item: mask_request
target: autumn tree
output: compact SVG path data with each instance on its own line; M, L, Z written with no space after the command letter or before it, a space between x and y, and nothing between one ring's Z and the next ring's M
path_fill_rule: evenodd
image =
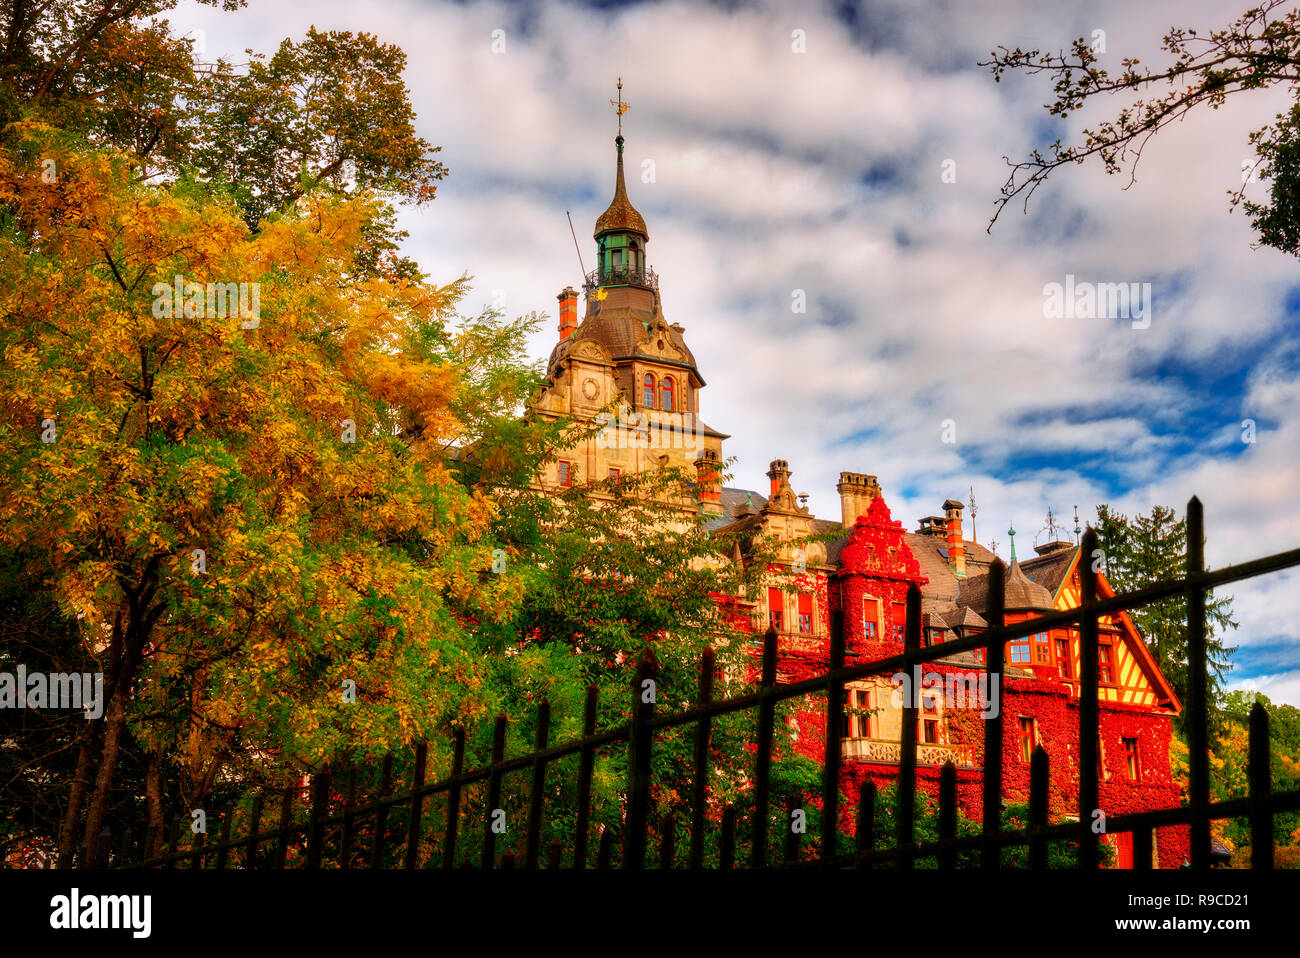
M1021 195L1026 212L1030 198L1053 171L1065 165L1097 160L1109 174L1126 173L1133 184L1145 145L1160 131L1199 107L1218 110L1235 94L1282 86L1294 97L1300 78L1300 10L1288 9L1285 0L1263 0L1220 29L1201 35L1195 29L1171 28L1161 40L1168 59L1153 69L1135 57L1125 57L1115 75L1101 65L1102 54L1090 38L1075 39L1069 53L999 47L981 66L989 67L996 81L1013 72L1052 79L1055 100L1046 107L1051 116L1064 119L1083 107L1117 98L1122 102L1113 118L1081 130L1071 143L1056 139L1045 150L1033 149L1026 160L1006 162L1012 168L997 200L989 229L1009 202ZM1241 182L1229 190L1231 208L1244 204L1261 243L1300 256L1300 195L1295 188L1300 166L1300 107L1297 103L1249 136L1257 159L1242 170ZM1258 180L1270 183L1268 202L1246 201L1248 183Z
M107 677L105 718L88 724L59 851L66 863L85 801L84 844L94 852L120 746L133 708L166 712L184 689L194 691L188 721L310 764L341 748L384 749L429 733L476 690L470 644L461 640L466 616L489 622L508 613L520 594L516 576L478 577L490 562L491 500L452 478L441 439L460 430L452 408L463 386L454 361L433 351L464 288L356 275L351 267L374 206L364 198L336 203L314 194L253 236L236 210L184 185L168 189L141 185L124 159L74 150L55 131L29 124L20 148L0 154L0 201L6 210L0 302L2 494L8 502L0 542L25 559L22 578L52 591ZM213 284L240 283L248 295L214 306ZM345 708L339 690L353 687L366 708ZM51 183L41 176L45 158L59 171ZM214 756L189 756L202 767L201 783Z
M74 1L64 5L17 2L8 6L0 54L0 125L26 115L86 138L92 145L125 153L135 160L137 177L166 185L187 177L228 190L251 230L314 187L342 196L372 195L394 203L422 204L433 198L446 169L436 158L439 149L417 134L404 78L406 52L367 33L309 30L300 42L286 38L271 57L250 50L243 64L206 56L193 37L177 36L159 15L175 6L174 0L118 0L105 4ZM415 277L419 267L399 250L404 237L391 206L374 209L353 260L353 269ZM243 0L204 0L229 11L243 5Z

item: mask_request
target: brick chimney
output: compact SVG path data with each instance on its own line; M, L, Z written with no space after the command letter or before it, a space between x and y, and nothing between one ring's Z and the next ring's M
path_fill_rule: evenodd
M697 492L704 512L721 513L721 471L718 453L711 449L705 449L695 461L697 477Z
M571 286L565 288L557 297L559 304L559 322L558 329L560 341L569 338L576 329L578 324L577 313L577 305L578 293Z
M783 486L788 485L790 471L787 460L772 460L769 470L766 474L770 480L770 496L775 497Z
M846 529L851 529L855 524L858 517L865 515L873 499L881 495L877 476L847 472L841 472L837 490L841 498L842 524Z
M966 576L966 570L962 525L963 504L957 500L949 499L944 502L943 506L946 522L948 561L954 572L958 576Z

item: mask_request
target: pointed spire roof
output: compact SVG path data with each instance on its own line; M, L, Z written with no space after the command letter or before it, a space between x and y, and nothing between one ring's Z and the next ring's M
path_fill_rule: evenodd
M616 180L614 197L609 206L596 221L594 235L595 239L607 232L616 231L629 231L638 233L644 238L648 239L648 234L644 220L641 215L631 204L626 191L623 157L624 138L620 135L616 136L617 158Z

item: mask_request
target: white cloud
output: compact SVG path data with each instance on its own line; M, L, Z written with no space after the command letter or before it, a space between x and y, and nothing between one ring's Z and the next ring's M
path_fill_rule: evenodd
M1100 501L1130 512L1201 496L1206 506L1209 562L1217 566L1296 546L1300 387L1277 355L1296 328L1282 310L1295 262L1275 251L1254 250L1246 217L1228 212L1226 191L1238 185L1249 132L1273 117L1279 98L1255 95L1172 126L1151 141L1134 187L1090 164L1062 169L1036 194L1026 218L1013 203L989 236L984 229L1007 169L1002 156L1024 156L1048 126L1049 80L1012 77L999 85L976 63L999 43L1055 49L1104 28L1112 72L1126 54L1160 63L1159 38L1171 24L1219 28L1230 15L1217 3L977 4L890 2L859 12L857 37L825 7L777 3L728 11L680 1L596 11L571 4L318 3L264 2L234 14L186 3L172 18L177 25L203 27L212 52L266 51L309 26L371 31L409 52L408 80L423 136L440 147L451 173L428 208L404 211L409 251L439 281L467 271L476 276L475 305L503 290L509 312L555 311L555 294L580 276L564 211L571 208L586 266L592 267L591 225L608 201L613 179L613 79L623 76L630 197L646 217L668 321L682 323L709 385L701 398L702 419L733 436L724 452L740 457L735 483L761 489L769 459L787 458L818 515L839 516L835 482L841 469L877 473L896 517L908 524L975 486L982 540L1001 539L1012 518L1031 540L1048 505L1064 516L1077 503L1085 520ZM1071 273L1086 280L1152 282L1158 295L1150 329L1122 321L1045 319L1041 288ZM1236 586L1241 641L1298 640L1295 592L1261 581ZM1199 382L1151 372L1199 362L1203 381L1235 365L1249 369L1245 399L1207 396ZM1244 450L1234 438L1248 415L1259 420L1258 442ZM1070 118L1074 131L1113 112L1118 102ZM554 343L553 321L531 346L544 359ZM1300 704L1293 672L1277 686L1282 699ZM940 442L940 421L957 420L958 444ZM789 312L795 287L809 295L807 315ZM805 30L808 53L791 53L790 31ZM1015 473L1006 462L1032 451L1034 465ZM944 159L957 161L957 183L939 179ZM507 53L492 54L491 34L506 30ZM639 180L645 158L655 161L656 183ZM1191 448L1179 435L1210 436Z

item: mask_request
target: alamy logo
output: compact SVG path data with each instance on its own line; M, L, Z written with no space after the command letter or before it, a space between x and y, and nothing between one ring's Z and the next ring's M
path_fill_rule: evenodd
M131 929L134 938L148 938L151 933L151 895L82 895L77 887L73 887L68 895L56 895L51 900L50 926L54 929Z
M921 671L920 665L915 665L911 675L901 672L895 673L890 680L893 687L892 702L894 708L919 707L937 702L941 698L946 708L979 709L987 718L996 718L999 713L1000 688L997 676L982 672L957 671L941 673Z
M28 672L26 666L20 664L14 673L0 672L0 708L67 709L84 709L86 720L99 719L103 713L103 673L58 673Z
M1106 283L1076 282L1073 274L1067 274L1065 284L1054 282L1043 285L1044 302L1043 309L1045 318L1053 319L1066 318L1094 319L1098 318L1131 319L1133 329L1145 329L1150 326L1152 302L1151 283Z
M153 300L152 315L156 318L222 318L239 315L242 329L256 329L260 324L260 283L235 282L202 284L195 282L186 282L182 275L176 273L173 284L159 282L152 287Z

